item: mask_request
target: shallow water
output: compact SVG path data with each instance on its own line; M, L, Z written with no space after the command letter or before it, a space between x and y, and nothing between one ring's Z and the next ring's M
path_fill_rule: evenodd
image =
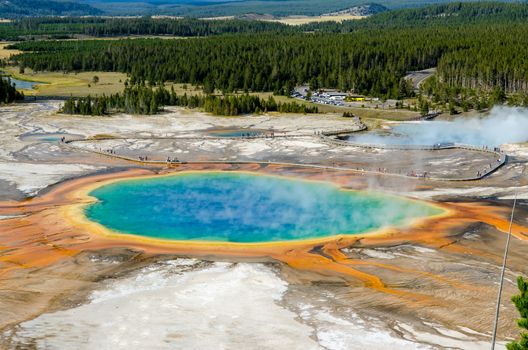
M163 239L238 242L243 243L285 241L324 237L340 234L358 234L393 225L403 225L415 218L438 214L440 210L429 205L382 194L342 190L329 183L315 182L268 176L238 173L189 173L166 177L120 181L94 190L91 195L100 200L89 207L85 211L88 218L116 231Z
M42 85L43 83L31 81L26 81L17 79L10 77L11 82L15 85L17 89L31 90L35 88L34 87L38 85Z
M64 137L65 140L72 140L81 139L84 138L80 135L78 135L58 132L56 133L27 133L19 136L20 140L25 141L49 142L58 142Z

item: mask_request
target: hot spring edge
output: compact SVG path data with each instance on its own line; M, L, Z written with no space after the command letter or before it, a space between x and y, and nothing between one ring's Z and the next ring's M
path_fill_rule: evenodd
M118 180L91 190L88 194L98 200L83 210L87 219L114 233L160 240L184 242L262 243L323 239L339 235L356 235L380 230L389 226L407 226L414 220L442 214L444 210L427 203L380 193L342 189L333 183L286 177L251 173L214 171L210 172L186 172L161 176Z

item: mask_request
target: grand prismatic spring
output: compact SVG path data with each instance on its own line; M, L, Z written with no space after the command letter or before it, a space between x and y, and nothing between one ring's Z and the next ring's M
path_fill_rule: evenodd
M359 191L347 191L329 183L315 182L253 174L219 173L191 173L155 178L121 181L96 189L89 194L99 200L85 209L88 218L118 232L172 240L217 241L239 243L259 243L319 238L343 234L354 234L377 230L390 226L401 226L415 219L438 214L443 211L429 205L396 197Z
M34 104L9 113L0 123L24 120L29 125L50 122L39 129L14 130L8 150L25 162L0 164L0 173L27 193L23 197L9 187L0 205L0 347L15 348L35 343L37 348L74 348L81 338L85 348L216 348L219 343L230 349L247 342L269 349L343 349L357 343L357 348L432 349L438 348L481 349L489 336L492 314L496 292L496 278L509 222L511 189L508 184L519 181L519 163L515 160L479 183L453 180L473 176L479 169L499 162L496 153L470 149L420 150L365 150L345 144L331 146L312 129L347 129L351 121L338 117L325 119L300 116L296 119L264 116L230 119L169 113L151 118L114 117L101 119L54 116L42 120L32 109L55 106ZM512 228L513 238L508 277L512 282L526 268L526 209L520 203ZM113 137L123 126L138 122L143 130L161 130L171 123L182 123L182 133L149 138L148 134ZM249 138L209 136L210 130L245 130L254 128L297 135L284 137L253 136ZM506 317L501 318L501 342L514 337L514 308L504 299ZM402 169L420 169L446 181L410 176ZM47 164L30 164L30 159L46 158ZM57 156L77 164L57 165ZM143 331L156 330L156 336L143 336ZM506 293L513 294L515 285L508 283ZM90 134L78 126L88 122ZM148 156L149 162L138 160L137 155ZM487 190L486 199L475 196ZM72 142L60 142L63 136ZM47 170L35 177L39 169Z

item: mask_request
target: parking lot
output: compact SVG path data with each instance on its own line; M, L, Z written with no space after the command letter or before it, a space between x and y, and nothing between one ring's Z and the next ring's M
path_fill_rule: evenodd
M323 105L328 105L342 107L346 107L359 108L364 107L385 109L394 108L397 100L389 100L383 101L378 98L374 98L359 96L328 89L326 90L312 91L309 99L307 98L310 92L309 85L295 87L290 96L293 98L312 101L311 102ZM348 96L348 102L344 98ZM349 99L355 99L352 101Z

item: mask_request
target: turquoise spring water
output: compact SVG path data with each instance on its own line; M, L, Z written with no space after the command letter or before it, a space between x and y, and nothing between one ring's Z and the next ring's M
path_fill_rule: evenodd
M205 173L186 173L173 176L144 179L125 180L101 187L89 193L99 201L87 207L86 214L89 219L119 232L155 238L178 240L235 242L240 243L288 241L331 236L338 234L357 234L392 225L405 225L410 219L439 214L441 209L422 203L382 194L342 190L329 183L311 182L287 178L242 173L209 172Z
M63 138L66 140L78 140L83 138L82 135L71 134L62 132L50 133L29 132L19 136L20 140L24 141L47 142L58 142Z

